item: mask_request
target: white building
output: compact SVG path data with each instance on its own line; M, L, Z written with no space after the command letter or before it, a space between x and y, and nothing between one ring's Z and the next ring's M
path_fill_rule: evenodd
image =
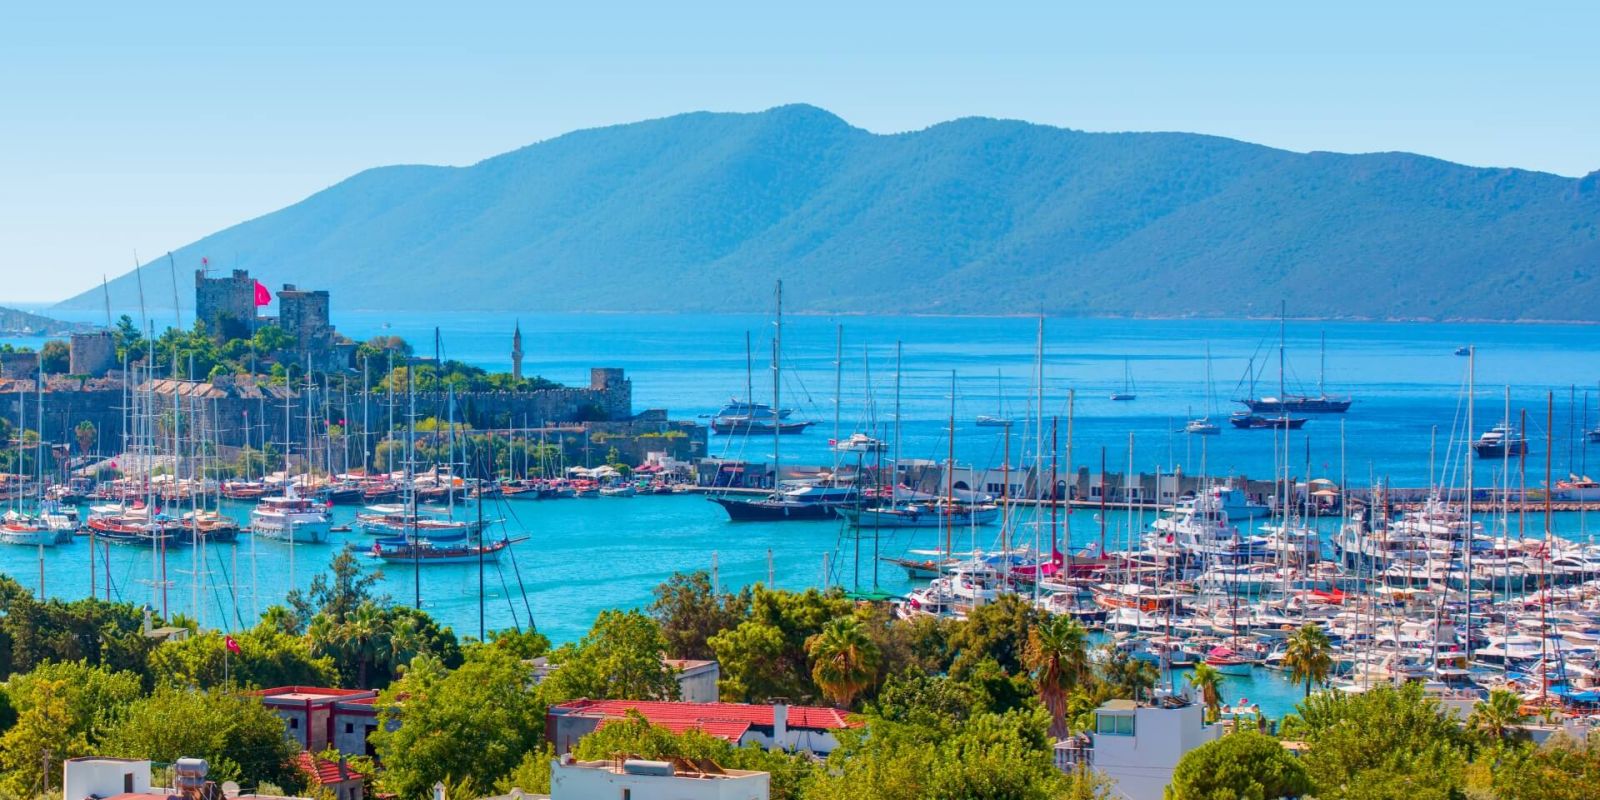
M90 757L68 759L63 765L63 800L84 800L91 797L109 797L126 794L145 794L151 792L151 764L150 760Z
M711 765L691 768L685 763L637 760L618 761L576 761L569 754L552 763L550 800L595 800L601 798L620 798L624 800L769 800L770 778L769 773L738 770L723 770Z
M1144 704L1128 700L1111 700L1096 710L1094 730L1090 733L1091 745L1086 754L1088 765L1112 781L1117 794L1130 800L1163 800L1165 787L1170 783L1175 767L1186 753L1222 736L1222 726L1204 723L1204 706L1182 697L1165 696ZM1058 766L1071 766L1063 763L1058 751Z

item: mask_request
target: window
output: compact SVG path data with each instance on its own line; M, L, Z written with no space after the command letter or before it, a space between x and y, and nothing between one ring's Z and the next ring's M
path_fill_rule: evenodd
M621 800L631 800L631 789L623 788L621 791Z
M1133 714L1115 714L1101 713L1096 716L1096 733L1101 735L1132 736L1135 732Z
M299 721L300 721L298 717L294 717L289 720L289 728L295 730L299 730Z
M345 733L349 734L354 732L354 724L348 721L345 725Z

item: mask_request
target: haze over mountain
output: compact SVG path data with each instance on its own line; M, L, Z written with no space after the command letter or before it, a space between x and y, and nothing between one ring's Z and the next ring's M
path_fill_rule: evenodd
M787 309L826 312L1229 316L1272 313L1284 299L1296 316L1600 320L1600 171L1579 179L1515 169L1473 168L1411 154L1294 153L1217 137L1180 133L1090 133L994 119L960 119L908 134L880 135L852 127L826 111L802 104L750 114L698 113L567 134L465 167L393 166L368 170L279 211L236 225L174 251L183 302L192 303L192 270L208 255L214 267L247 269L274 290L284 282L332 290L336 308L555 311L763 311L770 308L772 280L784 278ZM164 256L143 267L147 301L171 303L171 270ZM115 305L135 305L138 287L131 272L109 284ZM104 302L98 285L62 305L96 309Z

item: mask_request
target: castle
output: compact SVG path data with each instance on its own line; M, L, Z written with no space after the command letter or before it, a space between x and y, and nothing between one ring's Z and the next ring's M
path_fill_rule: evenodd
M303 290L286 283L278 293L279 313L277 318L258 316L257 309L266 290L244 270L235 269L230 276L212 278L202 269L196 271L196 317L214 337L221 341L250 337L263 326L275 325L288 334L292 342L292 352L286 355L318 372L334 372L352 367L356 343L337 333L330 321L330 297L326 290Z

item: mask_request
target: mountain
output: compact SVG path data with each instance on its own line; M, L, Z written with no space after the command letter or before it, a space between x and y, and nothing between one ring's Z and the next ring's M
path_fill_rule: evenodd
M1275 312L1281 299L1299 316L1600 320L1600 172L1578 179L1522 170L1467 167L1413 154L1294 153L1217 137L1180 133L1089 133L1012 121L969 118L897 135L873 135L813 106L787 106L752 114L696 113L567 134L465 167L393 166L368 170L286 208L224 230L174 251L179 265L196 266L208 254L275 287L282 282L332 290L336 307L420 310L761 311L769 308L772 281L784 278L788 308L828 312L1133 315L1243 315ZM170 297L170 269L164 257L144 267L147 297ZM131 272L110 284L114 303L131 306L138 290ZM99 308L102 290L98 286L63 303L74 308Z
M0 334L9 335L26 335L59 336L93 329L92 325L62 321L16 309L0 307Z

